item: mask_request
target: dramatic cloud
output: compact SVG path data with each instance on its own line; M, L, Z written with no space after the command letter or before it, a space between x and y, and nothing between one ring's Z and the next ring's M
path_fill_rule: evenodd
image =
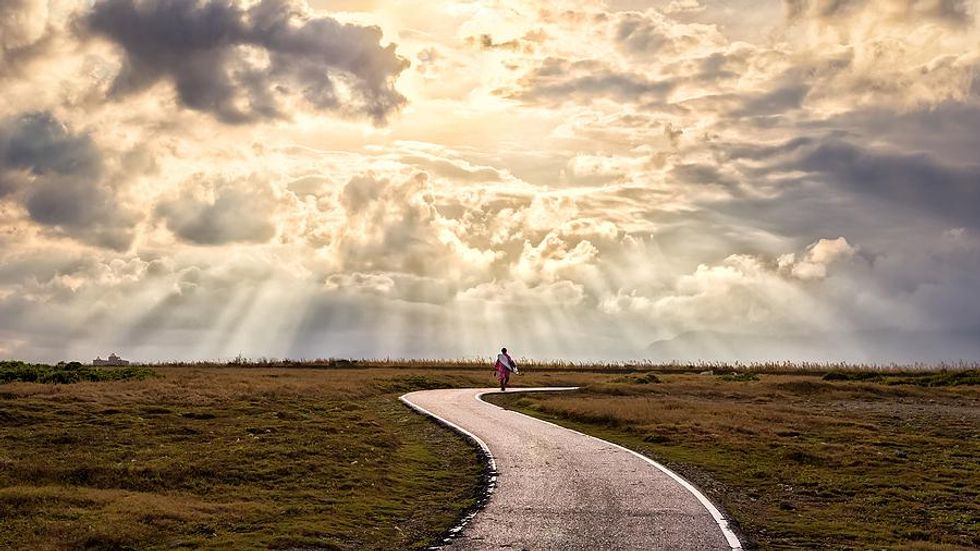
M201 186L196 182L187 186L175 197L161 201L155 210L165 221L167 227L179 237L192 243L204 245L218 245L235 242L266 242L276 234L275 219L278 202L274 191L268 184L257 179L229 182L219 182Z
M223 0L100 0L85 21L90 32L118 44L124 52L124 63L112 86L111 94L119 96L140 92L160 81L172 82L182 106L211 113L226 123L242 123L260 119L288 117L292 112L288 105L298 97L317 110L368 115L379 125L406 100L394 88L394 79L409 64L395 53L393 45L381 47L381 29L341 23L332 18L310 15L299 5L286 0L264 0L249 7Z
M520 81L521 90L506 95L523 101L560 102L569 99L589 101L600 98L609 98L620 101L650 101L663 99L672 89L674 85L668 81L656 81L634 72L617 71L597 60L570 61L556 58L549 58L544 60L540 67L533 70Z
M872 10L888 18L916 20L916 19L929 18L956 24L965 24L970 20L972 6L968 0L785 0L789 17L793 19L805 16L810 16L826 19L852 17L864 10Z
M798 260L794 252L779 257L777 263L780 270L800 279L805 280L821 279L827 276L827 270L829 265L839 258L852 256L855 252L845 238L841 237L832 240L822 239L809 246L803 258Z
M10 193L22 202L32 220L57 232L95 244L117 249L126 249L132 238L131 225L137 218L118 202L115 190L108 181L101 154L88 135L74 135L49 113L29 113L0 123L0 196Z
M709 48L725 46L727 42L722 34L712 25L690 24L681 24L675 20L670 19L658 12L652 10L643 13L629 12L617 16L615 22L614 38L618 46L629 55L647 59L660 59L686 54L696 54Z
M569 359L916 361L980 359L980 77L980 38L976 2L949 0L722 0L351 2L264 0L0 0L0 318L0 355L46 360L87 359L113 350L138 360L254 356L478 356L507 345L520 355Z
M751 152L743 152L749 157L774 159L770 169L774 172L800 171L810 178L831 186L835 192L855 195L858 202L865 195L871 200L865 205L870 215L877 211L890 212L897 208L909 213L942 219L953 225L975 227L980 219L980 164L944 164L925 154L911 154L866 149L836 138L825 140L795 140L774 148L761 148Z

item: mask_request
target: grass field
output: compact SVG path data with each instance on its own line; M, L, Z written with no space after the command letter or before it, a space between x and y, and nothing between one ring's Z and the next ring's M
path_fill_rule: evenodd
M488 365L478 362L333 362L298 364L286 362L157 366L141 380L114 380L112 375L72 384L0 383L0 548L23 549L233 548L310 549L419 549L435 542L479 496L482 469L473 447L449 431L403 407L396 397L413 389L493 385ZM662 460L692 480L738 521L748 541L764 548L882 548L969 549L980 545L980 466L980 396L976 371L933 372L919 368L903 372L849 367L824 375L818 366L772 365L708 375L690 374L707 366L667 366L654 373L635 373L632 365L536 364L512 382L527 386L585 386L581 392L558 395L511 395L493 400L618 442Z
M0 387L0 549L158 549L175 547L257 549L421 549L437 540L479 496L482 466L474 449L453 433L402 406L396 397L413 389L454 386L485 386L493 383L489 367L462 371L404 368L345 369L154 367L157 377L128 381L82 382L67 384L9 383ZM535 384L588 382L588 375L541 374L524 379Z
M611 440L660 460L695 483L737 521L748 543L766 549L974 549L980 547L980 395L976 371L890 375L886 372L847 370L827 374L771 375L760 373L622 375L572 393L490 396L490 401Z

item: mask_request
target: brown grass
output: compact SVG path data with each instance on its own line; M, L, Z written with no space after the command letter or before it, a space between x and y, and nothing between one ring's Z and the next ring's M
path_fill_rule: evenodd
M147 380L53 385L18 383L0 385L0 548L25 549L225 548L352 549L422 548L434 542L476 498L481 472L474 450L457 436L401 406L396 397L414 389L494 384L488 363L412 362L336 363L320 365L262 365L157 367L161 377ZM923 388L891 376L874 381L822 381L820 375L830 369L804 368L809 375L768 375L760 365L751 376L677 375L674 368L658 367L657 377L631 372L628 364L572 365L532 365L512 382L528 386L590 386L575 395L507 396L504 402L622 443L669 463L705 490L738 521L750 540L766 548L856 548L961 549L980 545L977 456L980 396L976 386ZM928 384L949 382L943 375L929 372ZM905 373L916 380L926 372L911 369Z
M494 401L583 430L636 449L670 465L701 487L738 522L749 543L768 549L970 549L980 547L980 432L980 389L976 386L940 387L828 381L812 376L758 375L755 381L704 375L659 375L660 384L639 384L628 379L592 385L574 394L492 397Z
M369 549L422 548L436 541L478 497L481 469L475 449L453 433L404 407L396 398L406 391L425 388L493 385L489 365L477 371L421 370L409 367L364 369L305 369L157 367L160 377L146 380L55 385L12 383L0 387L0 549L236 548L311 549ZM548 373L521 378L525 384L577 384L595 376Z

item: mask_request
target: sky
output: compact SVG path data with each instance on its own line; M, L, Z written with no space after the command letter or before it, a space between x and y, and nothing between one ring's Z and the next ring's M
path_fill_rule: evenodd
M980 2L965 0L386 1L382 0L0 0L0 357L40 361L87 360L113 352L140 361L252 358L403 357L474 358L507 346L516 357L570 360L856 361L887 362L980 360Z

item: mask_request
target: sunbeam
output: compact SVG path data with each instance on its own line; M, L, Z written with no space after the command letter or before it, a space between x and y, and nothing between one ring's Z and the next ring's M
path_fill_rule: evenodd
M81 3L22 0L5 7L0 33L0 354L54 362L116 352L135 359L205 359L247 356L485 357L505 344L523 356L560 359L953 361L980 356L980 168L976 161L980 108L976 73L980 27L970 2L852 2L845 7L768 1L734 12L725 2L397 2L290 2L111 0ZM183 27L209 30L191 41Z

